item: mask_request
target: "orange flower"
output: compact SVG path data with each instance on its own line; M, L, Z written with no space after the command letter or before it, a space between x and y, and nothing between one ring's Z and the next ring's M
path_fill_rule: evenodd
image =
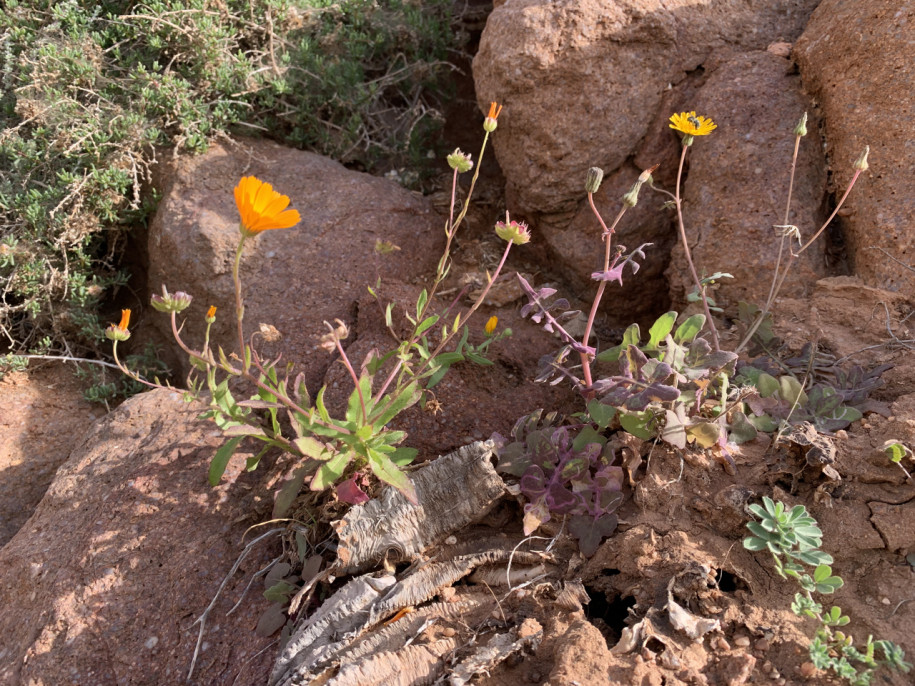
M497 104L496 102L491 102L488 114L484 121L484 130L489 133L493 132L497 127L497 119L502 110L502 106Z
M205 318L207 322L212 323L215 321L215 317L217 309L217 306L210 306L206 314Z
M130 333L128 329L130 319L131 311L130 309L123 309L120 323L116 325L112 324L106 329L105 334L108 339L114 341L125 341L130 338Z
M240 230L244 236L254 236L265 230L290 228L301 220L299 212L293 209L286 209L290 202L289 197L279 193L270 185L253 176L242 178L234 190L235 199L241 219Z

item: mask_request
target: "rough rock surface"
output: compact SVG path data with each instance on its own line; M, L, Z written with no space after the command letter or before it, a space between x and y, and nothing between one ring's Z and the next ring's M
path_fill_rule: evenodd
M798 226L806 243L825 221L826 171L820 148L815 119L808 122L809 135L801 139L789 220L785 222L785 207L795 137L792 130L809 105L800 90L800 82L788 60L768 52L758 51L734 56L715 69L696 95L695 110L709 114L719 127L709 137L697 137L688 153L689 171L684 187L684 220L693 260L700 277L720 271L731 273L735 279L723 279L714 297L719 305L733 309L741 299L760 305L767 299L777 259L779 240L775 233L774 225L791 224ZM796 260L779 294L783 297L799 297L811 292L817 279L826 275L825 254L826 236L822 236ZM693 285L681 242L676 242L667 272L674 306L681 305ZM799 246L795 240L790 246L796 250Z
M860 177L853 190L843 220L853 272L870 285L908 293L915 292L915 274L889 259L883 252L909 266L915 262L915 146L912 120L915 103L915 62L911 59L915 38L915 6L893 0L875 0L863 3L852 0L824 0L813 14L794 51L805 86L819 102L825 124L825 135L835 194L841 195L854 173L853 164L867 144L870 148L870 169Z
M590 166L599 166L610 172L620 167L646 134L668 85L677 86L696 72L714 49L724 47L761 50L774 41L792 41L799 35L818 0L758 0L697 3L693 0L580 0L558 3L547 0L512 0L496 8L489 17L473 67L479 103L497 101L506 104L493 145L506 178L509 206L521 212L555 213L573 211L581 197L584 171Z
M9 541L29 517L50 484L58 467L67 457L69 450L91 421L104 412L104 408L94 406L82 397L82 385L74 376L72 366L57 363L41 365L37 363L26 372L7 373L0 381L0 548Z
M257 484L263 472L242 475L243 459L233 459L221 486L212 489L206 482L207 465L221 439L210 424L196 419L201 406L185 404L178 393L155 391L130 399L109 416L95 423L76 445L32 517L0 552L0 683L44 685L73 684L113 685L184 683L197 638L196 618L204 611L241 550L241 539L256 514ZM266 602L253 591L232 615L226 616L255 571L265 564L269 543L258 546L227 585L208 622L193 683L220 684L264 682L273 654L255 655L271 641L254 636L253 629Z
M156 293L163 282L171 291L184 290L196 299L186 314L185 339L193 348L202 344L206 308L213 304L219 308L210 341L232 351L238 347L234 324L234 292L231 273L238 237L238 217L232 190L243 175L256 175L293 200L291 206L300 211L303 220L293 229L264 232L246 243L241 269L246 311L246 336L258 330L260 323L272 325L285 337L279 345L255 339L266 358L282 353L284 362L293 361L304 369L310 390L316 388L329 362L328 356L315 348L320 336L327 331L322 322L339 318L351 324L355 302L377 278L406 281L434 269L443 241L440 221L427 200L386 179L351 171L328 158L262 141L248 141L249 152L215 146L201 157L181 160L169 174L163 174L163 198L149 232L149 289ZM150 318L166 343L172 341L167 316L152 311ZM376 240L388 241L402 248L380 257L375 251ZM186 373L186 357L177 360Z

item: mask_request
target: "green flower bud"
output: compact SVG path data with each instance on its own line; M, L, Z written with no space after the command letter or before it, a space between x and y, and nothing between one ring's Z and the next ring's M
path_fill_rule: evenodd
M602 169L598 167L592 167L587 170L585 188L587 193L592 194L597 192L601 184L604 173Z
M808 116L806 112L805 112L799 121L794 130L795 136L801 137L807 135L807 120Z
M188 308L194 298L181 290L173 294L169 294L164 284L162 287L162 295L153 295L151 298L151 306L158 311L167 313L176 312L180 312Z
M495 226L495 230L498 236L504 240L512 243L516 245L522 245L530 242L530 234L528 226L526 223L510 220L508 212L506 212L506 218L505 222L497 222Z
M473 162L470 154L463 153L460 148L456 148L454 152L447 156L447 161L450 167L460 173L465 173L473 168Z

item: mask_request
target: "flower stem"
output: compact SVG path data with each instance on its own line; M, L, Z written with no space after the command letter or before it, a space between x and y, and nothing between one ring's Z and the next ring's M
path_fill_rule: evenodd
M677 176L674 201L677 211L679 233L689 268L695 285L701 298L707 321L712 338L713 347L715 351L720 351L720 345L717 330L712 317L705 292L697 273L688 244L682 210L681 187L681 178L687 152L688 146L684 144L682 150Z
M242 233L236 252L232 273L235 293L236 309L236 324L238 336L239 347L239 353L243 367L243 371L247 373L250 365L248 359L243 331L243 326L244 310L240 277L240 263L246 238Z
M589 192L588 199L590 207L597 218L602 228L602 237L605 243L605 250L603 272L609 271L612 238L616 227L627 209L626 204L621 208L609 229L607 227L593 201L593 194ZM607 282L602 279L599 284L589 315L581 342L583 346L587 346L596 316ZM580 355L582 363L585 386L590 387L593 382L590 367L590 355L581 351ZM590 393L589 399L594 394Z

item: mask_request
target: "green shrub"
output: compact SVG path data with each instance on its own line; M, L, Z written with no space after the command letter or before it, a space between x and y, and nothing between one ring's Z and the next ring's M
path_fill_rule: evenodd
M0 102L0 282L0 330L4 347L19 353L35 347L38 340L50 335L56 350L72 354L98 351L97 344L104 339L98 311L128 282L121 261L129 229L145 219L153 207L141 194L157 151L201 152L210 140L224 132L270 136L293 145L309 148L368 170L382 160L419 160L439 120L432 100L448 54L458 41L450 28L450 1L268 0L261 2L186 0L154 0L145 3L78 0L9 0L0 12L0 53L3 89Z

